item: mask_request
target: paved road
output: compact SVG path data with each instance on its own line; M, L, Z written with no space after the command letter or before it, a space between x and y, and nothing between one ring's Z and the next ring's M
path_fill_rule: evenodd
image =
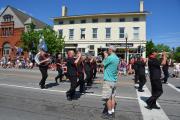
M66 100L65 93L69 88L69 82L65 81L57 85L54 82L54 77L56 74L56 72L49 72L49 76L47 82L48 89L44 90L39 89L38 83L41 77L39 70L27 70L5 69L0 69L0 120L102 120L101 115L104 107L103 104L104 103L101 99L102 85L102 75L98 74L98 77L92 87L88 89L86 94L81 96L77 92L77 96L79 96L78 100L68 101ZM149 81L144 88L146 92L142 93L137 92L135 88L132 80L133 76L129 76L120 78L118 82L117 95L117 102L118 104L116 110L116 120L180 120L180 79L170 79L168 84L163 86L164 90L163 94L158 102L162 109L160 110L148 110L143 107L147 105L143 102L150 94L150 85Z

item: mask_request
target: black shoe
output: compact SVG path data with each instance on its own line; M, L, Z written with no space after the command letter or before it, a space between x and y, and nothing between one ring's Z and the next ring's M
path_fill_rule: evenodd
M72 97L68 96L67 99L68 101L72 101L73 100Z
M44 85L40 85L41 90L42 89L45 89L47 87Z
M140 89L137 90L140 92L144 92L144 90Z
M156 105L154 105L153 104L152 109L159 109L161 108Z
M163 84L169 84L167 82L163 82Z
M150 110L152 110L152 107L148 106L146 106L144 107Z

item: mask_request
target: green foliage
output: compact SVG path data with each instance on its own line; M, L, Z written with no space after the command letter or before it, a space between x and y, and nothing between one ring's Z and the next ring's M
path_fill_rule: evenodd
M22 42L21 47L24 49L22 50L29 51L37 52L37 47L39 43L40 35L41 34L37 31L35 31L31 29L30 31L26 32L23 33L21 37Z
M42 36L40 35L43 35L48 48L49 53L52 53L61 52L64 47L64 38L61 36L60 36L50 27L49 26L44 28L44 29L37 31L35 31L33 25L31 25L30 28L31 29L27 31L29 32L25 32L23 33L21 39L22 37L22 43L21 47L26 51L28 51L37 52L38 50L37 45L38 47L40 37Z
M180 47L177 47L174 54L174 59L176 62L180 62Z
M152 40L148 41L147 40L146 47L146 56L150 56L148 55L150 54L152 50L155 46Z
M64 47L64 38L61 36L60 36L53 30L49 27L44 28L42 31L40 31L42 35L43 35L47 45L49 53L54 53L61 52Z
M171 51L170 47L166 45L162 44L158 44L155 46L155 50L156 48L158 52L163 52L161 51L170 52Z

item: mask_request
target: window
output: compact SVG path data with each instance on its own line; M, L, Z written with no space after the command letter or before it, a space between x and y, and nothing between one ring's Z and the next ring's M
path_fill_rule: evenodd
M5 56L10 54L10 51L11 47L9 43L5 43L3 46L3 55Z
M86 23L86 20L81 20L81 23Z
M93 28L92 31L93 31L92 34L93 32L92 36L93 38L97 38L97 32L98 28Z
M13 16L9 14L7 14L3 16L4 22L11 22L13 18Z
M109 19L106 19L106 22L111 22L111 19L107 18Z
M125 22L125 18L121 18L120 17L119 22Z
M85 48L78 48L78 52L79 51L83 53L85 53Z
M63 30L61 28L59 31L59 36L63 36Z
M81 39L85 39L85 29L83 27L81 30Z
M133 30L134 30L133 35L134 35L134 39L137 39L135 40L139 39L139 27L134 27Z
M94 45L90 45L89 48L90 50L94 50Z
M65 23L63 21L59 21L60 26L61 25Z
M93 24L94 23L98 23L98 19L92 19Z
M120 27L119 30L119 38L124 38L125 34L125 28L124 27Z
M75 23L74 20L69 20L71 21L68 23L73 24Z
M74 29L69 29L69 39L73 39L74 37Z
M139 21L139 18L135 17L137 18L133 18L133 21Z
M111 28L106 28L106 38L111 38Z
M5 28L2 28L2 32L1 35L4 36L8 36L13 35L13 28L9 27Z

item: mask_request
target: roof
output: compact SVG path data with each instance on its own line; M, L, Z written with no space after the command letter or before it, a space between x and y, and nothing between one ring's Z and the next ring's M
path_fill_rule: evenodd
M51 18L55 20L59 19L63 19L78 18L90 17L94 17L109 16L120 16L135 15L146 15L150 14L150 13L146 11L142 12L138 12L140 11L136 12L126 12L112 13L107 13L93 14L78 15L68 16L55 17Z
M20 20L23 24L29 19L32 19L32 21L36 26L36 28L39 28L37 29L42 28L49 25L47 25L47 24L29 15L13 7L9 5L8 5L4 11L2 12L0 16L1 16L8 7L11 8L11 9L14 13Z

